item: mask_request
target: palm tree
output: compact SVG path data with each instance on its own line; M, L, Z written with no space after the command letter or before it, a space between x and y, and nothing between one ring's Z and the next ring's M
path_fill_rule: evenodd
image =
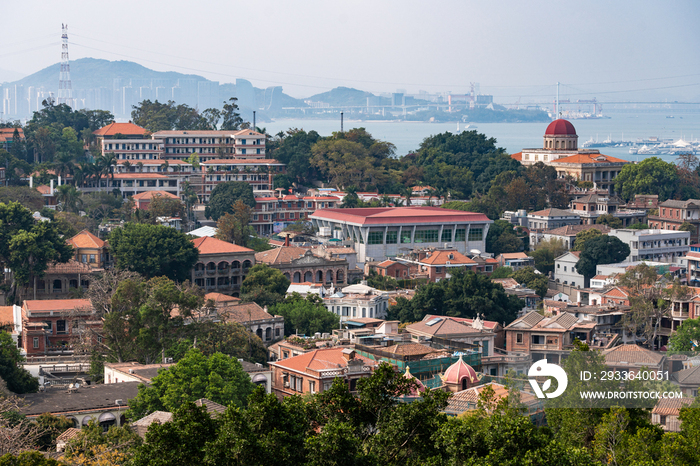
M381 196L380 201L381 205L384 207L389 207L393 202L392 198L389 195L385 194Z
M143 168L143 162L139 161L136 165L138 169L139 173L141 173Z
M56 174L60 176L65 180L67 174L73 174L75 167L71 153L61 152L56 155L53 167Z
M104 166L105 174L110 176L113 183L114 181L114 177L115 167L117 163L117 156L112 152L104 155Z
M131 164L128 160L124 162L123 165L125 172L129 172L131 165Z
M410 206L411 204L411 199L414 195L413 191L411 187L406 187L402 189L400 193L405 200L406 206Z
M70 212L77 213L82 205L82 202L80 198L80 192L73 185L67 184L56 187L56 198L61 207L61 210L65 212Z
M165 160L161 165L160 167L162 171L167 172L169 167L169 164L167 160Z

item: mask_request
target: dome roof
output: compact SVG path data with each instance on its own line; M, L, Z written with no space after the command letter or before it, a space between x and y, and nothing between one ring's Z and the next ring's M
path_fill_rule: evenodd
M409 370L409 366L407 366L405 372L403 376L408 379L412 379L417 385L417 387L412 387L410 393L406 396L415 397L421 396L421 393L427 389L422 382L417 378L411 374Z
M554 136L576 136L576 131L573 125L569 121L562 119L558 119L550 123L545 132L545 136L551 135Z
M445 372L445 373L442 377L443 382L447 384L460 384L464 378L468 379L470 383L474 383L478 381L477 373L471 366L464 362L460 354L460 359L449 367Z

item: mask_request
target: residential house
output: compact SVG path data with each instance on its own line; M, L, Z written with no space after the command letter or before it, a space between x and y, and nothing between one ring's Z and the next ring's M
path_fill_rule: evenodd
M684 231L678 231L651 229L638 230L634 229L618 229L616 230L611 230L610 235L615 236L630 247L630 253L625 261L656 261L660 262L681 264L683 259L689 251L690 239L690 232Z
M694 398L687 398L661 398L653 408L651 420L652 424L657 425L666 432L681 432L681 422L679 418L680 410L685 407L689 407L693 402Z
M581 222L581 217L578 215L567 210L552 208L548 208L540 211L532 212L527 214L527 227L531 230L548 230L567 226L568 225L579 225Z
M382 291L366 285L366 283L361 283L347 286L324 298L324 304L329 311L339 316L341 322L357 318L371 318L382 319L386 318L387 312L389 305L389 294Z
M472 270L477 263L458 251L450 249L440 249L430 248L428 249L421 249L412 251L407 255L400 256L400 261L417 265L417 273L427 275L428 281L434 283L445 279L449 279L456 270Z
M509 267L516 271L526 267L534 267L534 258L530 256L523 252L517 252L515 253L502 253L496 257L499 267Z
M555 239L560 239L566 249L573 249L576 237L579 232L591 229L598 229L602 234L607 235L611 230L607 225L601 224L587 225L569 225L549 230L541 231L530 231L530 245L533 247L543 241L549 241Z
M591 341L595 330L595 323L579 321L577 317L567 312L563 312L555 316L547 318L534 311L515 320L505 328L506 338L506 350L530 353L534 361L545 358L550 361L558 364L573 347L573 341L577 338L582 341Z
M691 365L691 366L672 374L673 379L676 381L683 393L684 397L693 398L698 396L698 391L700 388L700 365Z
M681 259L687 261L687 281L688 285L693 286L700 286L700 244L691 244L689 247L690 251Z
M22 307L22 334L20 339L22 347L27 356L55 354L71 354L73 350L73 344L79 342L81 338L90 337L89 328L101 328L102 322L93 317L95 313L90 301L86 299L64 299L62 300L24 300Z
M221 320L228 322L236 322L244 326L251 332L256 334L266 345L284 336L284 318L281 316L274 316L266 311L268 309L260 307L257 303L252 302L244 303L237 302L231 303L218 309L217 311Z
M140 193L133 196L132 197L135 203L134 208L137 209L148 210L149 207L154 198L158 197L162 197L165 199L179 199L177 196L166 191L157 190L155 191L149 191Z
M409 278L410 266L405 263L392 260L386 260L373 265L372 269L376 270L377 274L381 276L387 276L397 280Z
M695 243L700 242L700 200L696 199L690 199L685 201L675 200L666 200L658 205L658 215L649 215L648 222L651 228L677 231L684 223L688 223L693 226L690 236L690 242Z
M516 296L524 301L525 305L521 312L523 313L537 309L538 305L541 300L540 296L536 292L536 291L518 283L517 281L512 278L507 278L503 279L492 279L491 281L502 285L507 294Z
M653 372L670 370L667 366L667 359L664 353L656 352L634 344L622 344L622 345L602 351L605 361L605 365L609 368L624 373L631 373L636 374L645 369Z
M503 341L503 327L498 322L486 321L479 317L472 319L428 314L421 321L406 326L406 330L411 336L411 341L418 342L441 340L449 340L479 346L482 357L494 356L494 349L502 347Z
M509 397L513 388L494 382L488 382L452 394L448 400L448 404L444 411L447 415L454 416L458 416L468 411L474 411L478 409L482 393L487 387L494 390L494 400L496 402ZM521 414L529 417L531 421L537 424L542 423L544 419L544 404L543 400L538 399L534 393L520 389L520 401L526 410Z
M355 392L357 388L357 381L361 378L370 376L377 363L371 359L358 355L355 350L348 348L326 348L311 351L307 353L270 363L273 375L273 392L280 397L295 395L321 393L329 389L335 380L340 378L347 384L350 392Z
M257 386L258 385L264 386L267 394L272 393L272 372L271 368L267 367L260 363L252 363L242 359L238 359L244 370L250 377L253 384Z
M255 262L264 263L281 271L290 282L295 283L310 282L336 286L345 284L348 273L348 264L347 260L337 258L331 259L316 255L310 249L292 246L285 246L261 252L255 254Z
M106 242L102 240L87 230L84 230L79 233L68 240L68 243L75 249L75 261L85 264L91 269L103 269L107 268L111 265L112 259Z
M561 283L565 285L584 287L584 276L580 274L576 271L576 263L579 261L580 251L569 251L556 258L555 257L554 279L557 283Z
M162 370L166 370L173 366L173 363L143 364L136 362L126 362L122 363L104 363L103 384L134 382L150 385L152 380Z
M190 274L193 283L208 291L227 292L238 297L243 279L251 267L256 263L255 254L253 250L211 237L205 236L191 240L199 252L198 261Z
M582 224L589 225L595 224L599 216L609 214L618 219L622 222L622 226L626 227L636 223L646 223L647 215L646 210L633 210L621 208L622 200L615 196L602 195L597 193L590 193L571 201L570 211L574 214L581 216Z

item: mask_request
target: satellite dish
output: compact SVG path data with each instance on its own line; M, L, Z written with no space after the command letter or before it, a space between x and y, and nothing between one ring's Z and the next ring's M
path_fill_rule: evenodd
M481 253L481 251L477 249L471 249L470 252L472 255L480 255Z

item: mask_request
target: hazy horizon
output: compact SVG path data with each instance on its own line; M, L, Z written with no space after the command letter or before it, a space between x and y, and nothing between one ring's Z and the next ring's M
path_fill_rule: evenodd
M283 86L284 92L299 99L342 86L378 93L402 90L412 94L422 91L468 93L471 81L479 83L481 92L494 95L497 102L540 102L553 100L556 81L561 82L561 98L612 100L671 100L700 101L700 60L695 52L700 36L695 20L700 17L700 4L693 1L637 1L481 2L447 1L430 4L414 1L401 1L336 3L308 0L302 3L262 1L248 3L216 1L197 2L197 9L182 0L142 2L124 1L118 7L81 0L60 3L31 1L3 5L6 18L2 72L25 76L61 61L61 22L68 24L70 59L91 58L133 61L151 69L195 74L223 83L247 78L255 87Z

